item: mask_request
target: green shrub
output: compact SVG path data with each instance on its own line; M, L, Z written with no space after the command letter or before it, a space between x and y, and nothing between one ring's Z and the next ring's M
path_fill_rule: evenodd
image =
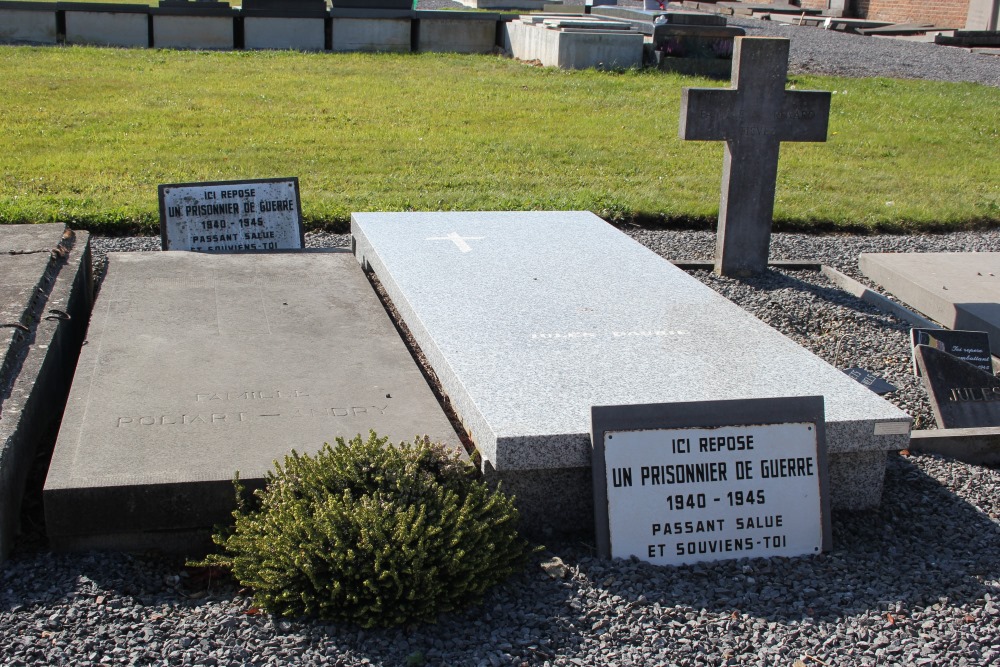
M246 502L237 478L238 508L234 512L235 526L213 537L224 553L211 556L205 562L228 566L242 585L253 588L257 605L284 616L309 615L368 627L434 620L438 614L478 600L484 592L523 566L530 548L516 532L518 513L510 499L475 478L473 467L423 438L395 448L372 432L366 442L359 435L347 443L339 437L335 448L327 444L313 457L293 453L267 475L266 486Z

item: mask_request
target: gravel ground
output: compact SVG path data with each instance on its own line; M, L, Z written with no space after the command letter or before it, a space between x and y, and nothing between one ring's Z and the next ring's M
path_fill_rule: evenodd
M482 604L463 613L444 615L436 625L376 631L311 622L275 619L255 609L244 591L227 581L211 581L173 557L126 554L51 554L36 540L25 539L0 571L0 665L473 665L821 665L1000 665L1000 471L927 456L890 457L881 507L862 513L833 513L834 551L797 559L741 560L664 569L633 561L599 561L587 542L557 542L522 574L488 594ZM900 388L888 397L915 417L918 429L934 425L923 390L910 374L906 325L845 294L813 271L773 271L753 281L735 281L696 271L695 276L837 366L863 366ZM997 61L934 45L888 42L754 21L734 21L753 34L791 34L793 70L834 74L909 76L1000 85ZM931 236L832 236L774 235L772 258L820 260L857 277L857 254L864 251L1000 250L1000 231ZM629 234L666 258L707 260L713 253L714 233L629 230ZM98 266L107 251L158 250L156 238L93 239ZM345 235L308 234L309 246L345 246ZM421 0L421 8L459 5L445 0Z
M211 582L173 557L120 554L52 554L37 545L22 545L0 573L0 665L284 665L621 665L979 665L1000 664L1000 524L1000 471L927 456L891 456L881 506L868 512L834 512L834 551L817 556L793 559L741 560L664 569L635 561L600 561L586 542L556 541L523 573L491 592L479 607L441 617L436 625L374 631L299 620L280 620L259 612L232 582ZM931 418L921 387L910 377L905 325L840 291L814 271L772 271L760 279L740 282L695 271L698 278L838 366L860 365L879 373L901 389L891 399L929 427ZM772 245L774 258L820 260L855 275L858 251L1000 250L1000 231L929 236L814 236L776 234ZM705 259L712 255L713 235L709 232L630 230L630 235L666 258ZM156 251L159 239L149 238L94 238L95 259L100 266L107 251ZM347 235L308 234L310 247L345 246Z

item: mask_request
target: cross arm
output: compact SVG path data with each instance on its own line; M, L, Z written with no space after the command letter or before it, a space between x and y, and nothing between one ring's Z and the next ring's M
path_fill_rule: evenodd
M780 110L776 114L778 136L781 141L795 141L804 142L808 141L825 142L827 138L831 95L830 91L785 91Z
M738 109L736 105L736 91L731 89L713 88L686 88L682 90L679 133L680 138L686 140L718 141L731 139L738 130Z

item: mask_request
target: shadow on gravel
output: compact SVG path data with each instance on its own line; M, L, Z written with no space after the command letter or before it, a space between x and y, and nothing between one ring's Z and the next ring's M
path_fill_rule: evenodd
M902 610L902 618L911 609L935 604L946 598L949 605L960 606L982 599L984 593L997 594L997 587L981 585L980 581L1000 579L1000 528L984 514L904 458L891 456L880 508L863 512L833 512L834 551L817 556L794 559L744 559L707 565L659 568L634 562L634 575L602 585L608 594L634 600L643 594L647 604L688 607L711 612L748 614L771 621L794 621L809 617L818 622L866 613ZM582 574L598 585L608 577L605 564L587 557L577 562Z

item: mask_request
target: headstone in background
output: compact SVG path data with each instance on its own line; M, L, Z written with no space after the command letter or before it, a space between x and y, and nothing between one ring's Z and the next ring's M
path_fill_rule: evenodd
M843 370L847 375L872 391L878 395L882 395L896 391L897 387L894 386L878 376L862 368L854 367Z
M732 85L731 89L685 88L682 92L679 135L683 140L726 141L715 262L715 272L725 276L746 276L767 269L780 141L826 141L831 94L826 91L785 91L789 42L785 39L736 37L733 58Z
M859 267L866 276L906 304L949 329L960 330L984 331L990 336L992 354L1000 356L1000 252L972 252L966 253L862 253L859 257Z
M832 546L825 447L823 397L805 397L627 406L596 406L592 408L593 480L598 554L604 558L636 558L660 565L677 565L734 558L813 555Z
M908 446L909 416L596 216L586 212L465 212L461 213L354 213L351 224L358 260L374 271L432 367L484 458L484 468L502 478L506 488L516 494L527 521L559 531L593 526L590 472L590 407L595 406L773 397L777 395L824 395L834 506L859 508L879 503L886 451Z
M10 551L17 535L24 493L32 468L51 448L72 378L72 372L86 333L93 295L89 235L85 232L72 232L62 224L0 225L0 563Z
M975 331L957 331L946 329L933 329L911 328L911 350L913 354L913 361L914 373L919 376L920 372L916 361L915 348L919 345L928 345L963 360L992 375L994 371L990 349L989 335L985 332Z
M914 351L925 387L928 392L938 428L944 429L1000 426L1000 379L958 358L927 345L917 345Z
M167 184L159 186L160 227L162 249L208 252L252 252L302 249L304 245L304 232L297 178L218 182Z
M372 429L396 442L423 435L456 447L458 438L374 292L349 252L318 252L236 255L176 252L111 254L86 345L79 363L44 489L46 521L51 543L57 548L146 549L196 550L206 545L212 525L228 521L234 505L232 478L237 471L250 488L261 485L273 462L291 452L312 453L338 436L366 435Z
M160 0L159 5L150 8L151 32L150 47L157 48L232 50L236 45L236 19L237 11L229 3L210 0Z

